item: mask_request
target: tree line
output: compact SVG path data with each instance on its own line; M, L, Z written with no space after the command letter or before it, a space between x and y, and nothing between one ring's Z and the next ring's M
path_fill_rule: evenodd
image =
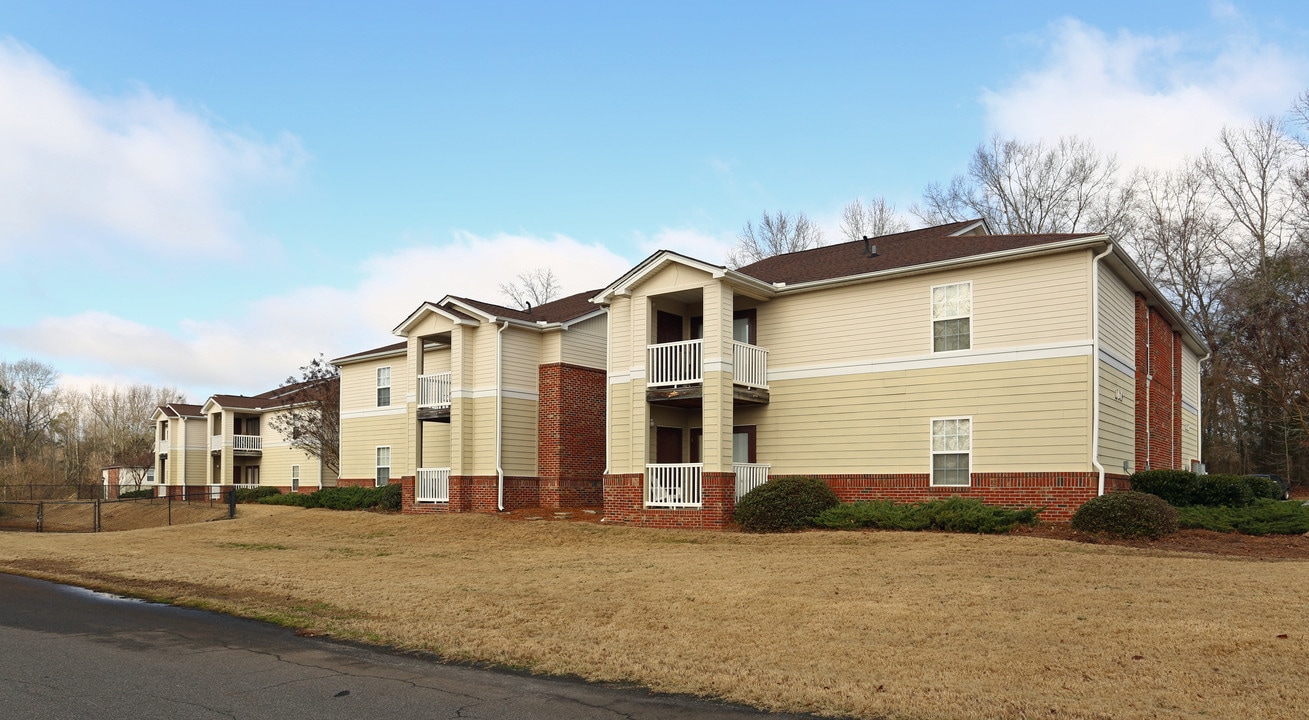
M965 171L945 183L931 183L905 216L883 198L852 201L844 210L839 232L846 241L909 230L911 217L926 227L981 217L998 233L1104 232L1114 236L1210 347L1212 353L1202 370L1202 438L1204 459L1212 472L1272 472L1303 482L1309 479L1309 94L1306 90L1283 116L1266 117L1223 129L1203 152L1168 170L1122 168L1114 155L1100 152L1087 140L1071 137L1052 142L1031 142L995 137L975 148ZM769 212L742 227L728 262L738 267L771 255L823 245L823 231L803 213Z

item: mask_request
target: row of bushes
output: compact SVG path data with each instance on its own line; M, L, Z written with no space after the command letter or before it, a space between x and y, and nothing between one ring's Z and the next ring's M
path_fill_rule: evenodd
M1174 507L1204 506L1209 507L1245 507L1263 499L1278 500L1282 499L1282 489L1270 478L1219 474L1197 475L1188 471L1176 470L1148 470L1135 473L1129 478L1132 490L1158 496Z
M118 499L129 499L148 498L155 497L157 493L155 489L151 488L143 488L143 489L124 491L119 490Z
M759 486L741 498L737 504L734 518L743 530L751 532L782 532L814 527L846 529L936 530L972 533L1005 533L1020 524L1031 525L1036 523L1039 509L1031 507L1015 510L986 505L977 500L957 497L904 504L887 501L873 501L842 504L831 489L819 479L808 477L780 477Z
M323 508L335 510L358 510L363 509L400 510L402 487L398 484L390 484L379 488L347 487L325 488L309 494L272 494L258 499L258 503L274 505L287 505L311 508Z
M1183 528L1208 530L1227 533L1238 532L1246 535L1291 534L1309 533L1309 508L1298 502L1286 502L1263 499L1250 506L1232 508L1195 506L1178 508L1178 525Z

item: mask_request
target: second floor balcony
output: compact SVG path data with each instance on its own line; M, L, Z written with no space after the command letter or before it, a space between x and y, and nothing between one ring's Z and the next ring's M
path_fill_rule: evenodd
M417 376L417 396L418 416L420 420L431 420L441 422L449 422L451 405L452 377L451 371Z
M647 400L686 406L697 405L702 396L704 379L704 351L702 338L683 341L648 345L646 371ZM767 349L741 341L732 341L732 377L735 403L763 404L768 402L767 363Z
M230 444L234 453L239 455L262 454L262 437L257 435L233 435L229 436L215 435L211 437L210 447L211 451L221 452L226 444ZM226 442L230 437L230 443Z

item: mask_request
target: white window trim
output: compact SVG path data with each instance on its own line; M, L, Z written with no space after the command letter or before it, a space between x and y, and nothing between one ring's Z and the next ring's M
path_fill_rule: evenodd
M386 405L383 405L378 402L376 407L391 407L393 398L391 392L392 388L392 366L382 366L377 368L375 374L376 378L375 399L376 402L376 391L380 390L384 388L388 390L388 401ZM383 386L381 376L384 369L386 372L386 384Z
M390 480L392 465L390 464L393 460L392 451L392 446L375 446L375 470L374 475L375 487L382 486L377 482L378 472L382 467L387 467L387 475L388 485ZM388 451L388 465L384 466L376 463L379 459L377 452L384 448Z
M971 487L971 476L973 472L974 446L975 426L973 416L946 416L929 418L928 432L929 440L929 483L931 487L963 488ZM945 421L947 420L967 420L969 425L968 476L968 483L963 485L953 484L937 484L935 476L935 464L934 459L937 454L959 454L959 451L944 451L939 453L933 449L933 424L938 421Z
M294 491L298 491L300 480L300 464L293 464L290 466L291 478L291 486Z
M974 303L973 280L944 283L931 286L929 292L928 316L929 320L929 345L933 355L940 355L959 354L969 352L973 349L972 333L974 328L973 317L975 308ZM964 284L968 287L969 303L970 311L966 314L940 318L934 317L935 289ZM969 318L969 330L968 343L969 347L965 349L936 351L935 346L935 334L934 330L935 324L938 320L955 320Z

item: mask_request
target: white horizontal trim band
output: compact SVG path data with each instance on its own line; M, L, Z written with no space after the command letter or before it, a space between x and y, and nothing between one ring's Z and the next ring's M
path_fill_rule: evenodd
M403 406L392 406L388 407L360 410L341 411L340 415L342 419L349 419L398 415L404 415L407 409Z
M1183 409L1189 412L1198 417L1200 414L1198 409L1187 399L1182 399L1182 405Z
M1100 359L1109 365L1130 377L1135 377L1135 372L1134 363L1127 363L1118 355L1101 344L1100 351Z
M794 366L768 370L768 382L905 370L929 369L1083 356L1090 356L1093 344L1088 341L1074 341L1040 346L978 351L965 351L942 356L918 356L846 363L800 366Z

